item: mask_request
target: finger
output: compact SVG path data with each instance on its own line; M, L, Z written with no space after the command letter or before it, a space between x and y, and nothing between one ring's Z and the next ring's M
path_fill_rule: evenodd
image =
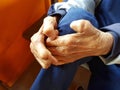
M40 64L43 68L48 68L51 64L51 60L55 60L55 59L52 55L51 57L51 53L50 55L44 44L44 38L45 38L43 34L41 34L41 32L42 26L39 31L31 37L31 41L30 46L31 51L36 59Z
M57 61L52 55L49 50L48 50L44 44L44 36L42 35L40 36L39 34L39 38L36 39L39 39L38 42L35 38L37 37L32 38L34 39L36 40L33 40L31 43L31 48L34 48L33 52L35 50L37 51L33 53L34 55L34 53L38 55L39 57L39 58L52 60L57 62Z
M73 53L73 52L70 47L64 46L60 46L62 47L48 47L49 51L54 55L65 56L70 54Z
M47 49L44 44L44 40L45 36L42 34L40 34L36 33L31 39L31 44L34 49L35 51L36 49L36 53L40 55L38 56L41 57L43 59L49 58L48 57L46 53L49 53Z
M41 34L43 30L43 23L37 33L40 33Z
M41 34L43 34L50 38L51 40L55 39L58 35L59 31L58 33L58 30L55 30L52 25L48 24L50 25L46 24L43 24L40 28L38 32L36 33Z
M47 35L44 33L48 38L48 39L53 40L57 38L58 36L58 32L59 34L58 30L53 30L55 31L52 30L49 35ZM52 33L52 31L53 31L53 32ZM50 34L51 34L51 35L50 36Z
M51 66L51 62L48 61L50 60L47 60L36 58L39 64L40 64L42 68L46 69L50 67Z
M47 59L51 61L51 60L56 61L57 61L52 55L50 51L45 47L43 43L38 43L35 47L36 53L38 54L39 58L45 59L46 60Z
M52 39L52 40L56 38L58 34L55 29L57 24L56 19L53 17L47 17L46 19L45 17L43 24L44 22L43 29L43 33L51 39Z
M60 65L74 62L81 59L82 58L87 57L89 57L84 54L73 53L75 54L71 54L66 56L57 56L57 55L54 57L58 59L58 62L52 62L52 64L56 65Z
M73 42L70 41L73 41L72 38L73 40L72 35L73 34L69 34L67 35L59 36L54 40L47 39L46 41L46 45L49 46L62 46L69 45Z
M52 55L48 49L46 47L44 43L45 36L40 32L39 32L35 34L34 34L31 39L31 44L30 45L31 51L36 51L32 53L35 54L39 57L39 58L52 60L57 62L57 61L54 57L53 55L52 57ZM42 27L41 26L41 28L42 28Z
M51 66L51 61L50 60L46 60L38 57L38 55L37 57L35 53L34 56L35 58L41 66L42 68L46 69Z
M65 56L76 53L80 53L89 52L90 50L91 49L86 50L86 47L82 46L70 45L71 46L67 46L53 47L48 47L48 50L54 55ZM79 49L78 50L78 48L79 48Z
M89 21L85 20L75 20L77 21L73 21L70 25L71 28L77 32L82 33L86 32L84 31L89 29L87 29L89 23L91 23Z
M42 67L43 68L47 68L51 65L51 61L49 60L47 60L40 58L38 54L36 49L34 48L32 42L30 45L31 51L33 54L35 58L39 63Z

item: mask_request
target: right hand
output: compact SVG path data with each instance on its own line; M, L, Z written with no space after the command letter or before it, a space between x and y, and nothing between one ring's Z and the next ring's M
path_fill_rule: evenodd
M47 69L49 66L50 68L51 63L53 62L57 62L57 60L46 47L45 42L45 38L46 36L51 39L55 39L56 38L58 34L57 30L54 29L57 27L57 22L55 17L54 17L49 16L45 18L43 24L37 33L34 34L31 38L30 48L32 53L36 59L42 67L42 68Z
M113 44L114 39L111 33L107 32L104 32L96 28L87 20L76 20L71 23L70 26L76 33L70 34L59 36L54 40L47 40L46 43L47 47L54 57L58 60L57 63L52 63L55 65L61 65L70 63L74 62L79 59L90 56L97 56L106 55L111 51Z

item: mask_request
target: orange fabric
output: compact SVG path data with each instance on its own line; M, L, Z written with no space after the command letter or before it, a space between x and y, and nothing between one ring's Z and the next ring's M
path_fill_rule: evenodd
M0 0L0 80L7 84L9 86L13 85L13 84L17 79L25 70L31 63L34 59L32 58L34 58L30 51L29 46L29 41L25 40L22 35L25 30L37 20L45 14L48 8L49 3L50 4L49 0Z

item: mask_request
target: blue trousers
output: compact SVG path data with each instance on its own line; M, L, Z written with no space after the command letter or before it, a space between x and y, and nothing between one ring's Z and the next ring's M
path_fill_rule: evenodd
M71 82L72 81L78 67L80 65L87 62L90 68L92 75L91 73L91 78L89 83L88 90L120 90L120 83L119 83L117 83L119 79L119 82L120 82L120 77L118 78L119 74L113 70L115 70L119 68L115 65L106 66L98 57L88 57L81 59L76 61L76 62L63 65L57 66L52 65L50 68L46 69L41 69L39 73L30 90L67 90ZM58 25L58 30L59 28L60 35L70 34L71 33L76 33L69 27L70 23L75 20L84 19L88 20L96 27L98 27L98 24L94 16L90 13L80 8L71 8L68 12L60 21ZM118 77L113 77L116 76Z

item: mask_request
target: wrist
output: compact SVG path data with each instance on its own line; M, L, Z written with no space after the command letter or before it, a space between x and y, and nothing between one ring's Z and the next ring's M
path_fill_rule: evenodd
M101 55L107 55L109 52L110 54L110 52L112 48L114 39L113 38L112 34L108 32L101 32L101 48L102 46L101 50L102 48L101 52L102 50Z

